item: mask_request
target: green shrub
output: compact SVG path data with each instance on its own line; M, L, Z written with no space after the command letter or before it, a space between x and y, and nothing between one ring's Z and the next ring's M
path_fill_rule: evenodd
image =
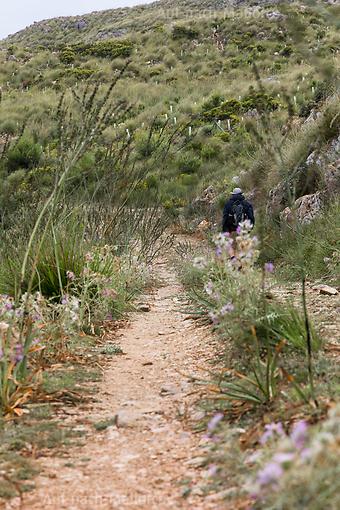
M11 149L9 151L7 155L7 167L10 172L12 172L18 169L29 169L39 165L42 155L42 149L40 145L27 138L23 138Z
M10 119L6 119L0 123L0 132L1 134L10 135L15 135L17 131L18 128L16 122Z
M60 54L60 61L66 65L69 65L74 63L76 58L76 54L74 50L72 48L68 47L67 47L63 49Z
M216 139L214 142L213 138L208 144L204 145L201 149L201 156L203 160L211 160L217 158L221 153L221 147L219 143L218 143Z
M193 28L187 27L183 25L177 25L173 27L172 34L173 39L177 40L178 39L195 39L199 36L199 32Z
M124 57L125 58L130 56L133 48L133 43L128 40L107 40L105 41L98 42L91 44L87 44L81 43L73 45L71 48L76 54L85 55L91 55L97 57L113 59L120 57Z
M193 174L197 172L200 168L202 163L200 158L190 153L184 153L182 154L181 154L176 163L178 169L180 173Z

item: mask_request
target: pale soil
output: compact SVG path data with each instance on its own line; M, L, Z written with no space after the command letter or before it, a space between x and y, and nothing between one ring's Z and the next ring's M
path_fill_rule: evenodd
M24 494L22 505L15 499L6 508L21 508L25 510L59 509L76 510L140 509L157 510L177 509L204 510L219 507L211 501L203 499L201 486L205 483L205 470L194 465L199 463L200 447L207 441L202 434L193 432L193 423L201 418L193 406L197 387L190 382L190 375L204 375L203 367L209 367L213 352L208 328L199 328L180 311L184 291L166 265L159 263L156 271L164 282L159 289L144 299L151 305L151 311L137 314L132 318L131 326L120 332L120 339L112 339L122 347L126 355L115 356L106 368L103 381L98 390L97 401L89 412L80 411L66 420L67 425L85 428L87 434L83 445L70 448L68 457L54 456L38 460L43 471L36 479L36 488L33 492ZM93 423L118 415L118 423L101 432L94 430ZM187 499L182 496L183 490L189 485L193 490Z

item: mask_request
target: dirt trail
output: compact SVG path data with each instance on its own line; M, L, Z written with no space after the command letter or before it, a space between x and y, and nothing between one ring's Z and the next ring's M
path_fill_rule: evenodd
M217 508L203 500L197 487L186 500L181 494L186 486L180 481L192 479L191 487L196 487L203 474L195 465L199 456L200 445L206 441L202 435L194 433L183 417L188 411L192 419L200 419L191 406L195 388L185 374L203 373L199 367L208 363L209 351L208 330L198 328L179 311L182 288L166 265L161 263L157 265L157 271L164 284L154 293L146 297L151 306L150 312L136 314L130 327L122 332L119 343L127 355L114 357L107 368L91 413L81 413L71 419L74 426L84 425L87 429L86 445L70 449L68 458L56 457L41 459L43 470L36 480L36 490L24 495L22 510L52 509L82 510L133 509L163 510L172 509L199 509ZM90 424L117 416L118 426L112 426L101 432L96 432ZM9 508L14 508L13 502Z

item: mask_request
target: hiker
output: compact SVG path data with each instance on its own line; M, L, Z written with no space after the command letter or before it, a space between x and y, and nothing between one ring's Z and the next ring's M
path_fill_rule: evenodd
M242 191L240 188L235 188L232 193L230 198L225 205L223 213L223 232L227 232L231 233L236 231L239 225L245 220L249 220L254 227L255 223L255 220L253 208L251 204L247 201L246 201Z

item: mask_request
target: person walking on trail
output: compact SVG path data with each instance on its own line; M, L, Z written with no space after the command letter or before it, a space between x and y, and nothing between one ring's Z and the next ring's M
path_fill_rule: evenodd
M245 220L249 220L254 227L255 223L255 220L253 207L250 202L246 201L242 191L240 188L235 188L232 193L230 198L225 205L223 213L223 224L222 229L224 233L231 233L236 232L239 225Z

